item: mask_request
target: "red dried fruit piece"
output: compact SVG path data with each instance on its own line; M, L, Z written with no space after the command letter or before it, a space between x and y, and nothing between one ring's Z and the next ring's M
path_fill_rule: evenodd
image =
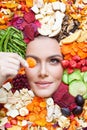
M85 64L87 67L87 59L85 59Z
M70 74L75 71L74 70L73 68L68 68L67 70L68 74Z
M77 62L80 61L81 58L77 55L76 55L72 57L73 60Z
M83 67L86 63L86 60L85 59L81 59L80 62Z
M62 82L55 93L51 96L53 97L55 103L58 103L66 92L68 91L68 85L67 85Z
M35 30L34 32L34 27L32 26L32 22L31 24L26 25L24 29L24 33L26 37L27 37L31 40L34 40Z
M87 66L83 66L81 69L82 73L83 72L87 71Z
M76 68L77 64L75 60L70 60L69 65L71 68Z
M80 60L77 64L76 68L81 69L81 65Z
M69 65L69 61L68 60L64 60L60 63L62 63L63 68L67 68Z
M66 84L62 83L61 83L58 89L53 95L52 97L53 97L55 103L56 103L61 107L69 107L71 104L75 103L75 98L71 95L69 94L68 87Z
M35 21L35 16L34 12L30 10L30 11L25 13L24 16L24 18L27 23L31 23Z
M64 107L68 107L72 105L73 104L77 104L75 102L75 98L71 95L70 95L68 91L67 91L62 98L61 101L64 105L65 106L61 106L63 107L66 106Z

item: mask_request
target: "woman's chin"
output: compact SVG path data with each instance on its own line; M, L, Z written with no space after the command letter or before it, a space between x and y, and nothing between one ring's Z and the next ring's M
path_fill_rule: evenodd
M51 96L52 94L48 92L36 92L35 95L39 97L46 98Z

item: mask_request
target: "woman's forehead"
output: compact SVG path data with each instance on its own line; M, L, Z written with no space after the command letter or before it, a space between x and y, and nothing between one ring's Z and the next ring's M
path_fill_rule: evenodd
M52 49L56 48L58 49L59 48L60 50L60 47L57 41L57 40L50 38L45 37L47 38L45 38L41 37L43 38L39 37L41 38L36 38L36 39L29 43L27 47L28 51L35 48L36 49L47 49L47 47L49 51L49 48L54 48Z

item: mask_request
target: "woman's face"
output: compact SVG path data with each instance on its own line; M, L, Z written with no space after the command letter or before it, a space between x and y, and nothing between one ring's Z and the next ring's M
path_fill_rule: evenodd
M30 43L29 43L27 48L26 55L28 57L33 57L36 61L37 63L35 67L31 68L26 68L26 74L28 78L29 83L31 87L31 88L36 95L42 97L50 97L57 89L61 82L62 75L63 73L63 69L61 63L62 58L62 54L61 54L59 45L57 41L49 38L39 38L41 39L36 39Z

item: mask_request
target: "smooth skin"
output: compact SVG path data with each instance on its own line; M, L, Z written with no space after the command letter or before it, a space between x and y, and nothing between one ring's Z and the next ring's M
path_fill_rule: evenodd
M33 68L26 68L26 73L29 83L31 87L31 88L35 94L36 95L42 97L49 97L57 90L59 85L60 85L63 73L63 69L61 63L61 62L63 59L61 52L60 47L57 41L54 39L46 37L39 36L39 37L34 39L34 41L30 42L27 47L26 54L26 58L29 57L31 57L35 59L37 63L35 67Z

